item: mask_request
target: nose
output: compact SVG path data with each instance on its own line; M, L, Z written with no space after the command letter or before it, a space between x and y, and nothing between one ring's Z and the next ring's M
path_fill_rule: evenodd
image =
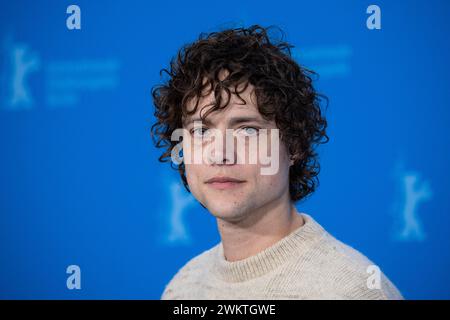
M236 164L235 138L233 134L232 130L222 130L216 129L211 140L207 145L206 156L207 163L213 165L231 165Z

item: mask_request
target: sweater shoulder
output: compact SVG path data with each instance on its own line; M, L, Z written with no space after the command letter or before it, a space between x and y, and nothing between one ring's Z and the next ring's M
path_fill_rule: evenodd
M378 300L399 299L403 299L402 295L394 285L381 270L377 265L361 252L337 239L326 232L322 238L311 251L316 261L315 265L320 267L315 271L324 282L324 287L331 289L328 297L335 299L373 299ZM327 297L327 292L322 292Z
M189 290L189 284L197 281L201 278L204 273L206 268L210 265L210 262L212 258L212 255L216 252L218 245L216 245L211 248L204 251L197 255L192 258L187 262L176 272L172 278L165 287L163 292L161 296L161 300L170 300L179 299L183 290Z

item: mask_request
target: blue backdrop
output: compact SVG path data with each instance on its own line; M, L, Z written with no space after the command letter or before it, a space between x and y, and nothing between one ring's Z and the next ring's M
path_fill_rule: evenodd
M176 172L156 160L160 152L154 148L148 133L154 116L150 93L152 86L160 81L159 73L180 46L197 38L200 32L254 24L280 26L296 48L293 53L299 62L320 73L316 86L331 99L327 113L330 142L320 147L321 163L320 186L314 195L297 205L299 211L309 213L336 237L361 251L378 264L407 298L450 298L450 269L449 132L450 22L450 2L446 1L256 1L80 1L21 1L2 1L0 8L0 298L123 299L159 299L164 286L185 262L220 241L214 218L185 191ZM81 30L68 30L66 8L76 3L81 10ZM366 8L375 3L381 10L381 30L368 30ZM81 289L69 290L66 285L68 265L78 265L81 270Z

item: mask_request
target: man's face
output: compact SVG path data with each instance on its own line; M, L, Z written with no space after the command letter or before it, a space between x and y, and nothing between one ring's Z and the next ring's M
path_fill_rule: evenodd
M253 87L249 84L247 88L240 96L246 101L245 106L235 94L231 95L229 103L226 108L210 113L200 127L194 125L194 121L200 121L200 110L203 114L211 107L210 103L214 103L214 92L200 99L196 113L183 120L185 133L191 142L190 146L183 144L184 151L188 146L192 152L201 145L203 149L200 162L185 163L186 176L189 187L195 198L205 206L215 217L232 222L236 222L246 218L248 214L263 207L272 205L278 201L289 201L289 168L291 163L285 145L278 139L274 139L271 133L278 130L274 121L267 121L262 117L257 108ZM251 152L258 154L262 152L273 160L277 157L278 165L277 170L268 174L261 174L263 168L270 167L258 155L256 163L249 161ZM209 132L222 133L223 140L222 147L218 148L211 140L201 140L201 137L207 137ZM234 148L233 152L227 154L226 130L232 128ZM225 177L240 180L236 183L228 182L210 182L209 180L216 177ZM250 137L256 138L258 145L257 149L253 149L250 145ZM188 110L193 110L196 100L188 102ZM268 139L258 139L263 134ZM266 129L266 133L261 133L260 129ZM274 148L274 143L278 143L278 148ZM238 144L244 148L239 149ZM182 141L187 141L185 136ZM236 142L241 138L241 143Z

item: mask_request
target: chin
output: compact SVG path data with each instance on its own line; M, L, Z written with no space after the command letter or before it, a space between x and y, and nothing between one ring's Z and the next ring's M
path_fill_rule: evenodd
M232 221L237 221L241 219L244 213L244 210L242 210L242 206L230 205L230 203L223 203L223 205L222 206L220 202L215 202L214 205L210 206L207 207L210 213L215 217L223 220Z
M224 218L229 217L235 215L235 210L226 205L221 206L221 204L220 203L216 203L212 206L209 206L208 209L214 216L220 218Z

